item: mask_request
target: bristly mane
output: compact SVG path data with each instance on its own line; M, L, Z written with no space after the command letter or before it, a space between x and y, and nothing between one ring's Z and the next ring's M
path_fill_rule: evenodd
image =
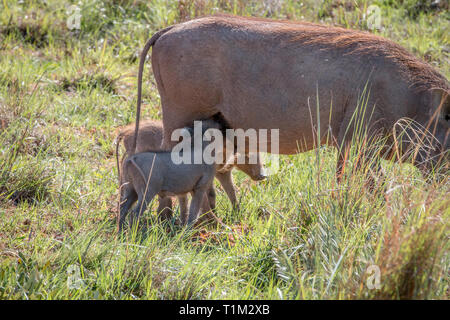
M402 74L411 86L419 90L425 90L437 88L449 91L450 87L447 79L429 64L417 57L413 55L400 45L394 42L376 35L364 32L332 27L319 29L312 27L308 27L308 32L299 34L295 36L296 41L302 41L306 44L314 44L328 46L332 46L336 48L349 48L348 55L367 55L377 57L383 57L388 60L392 61L395 65L398 65Z
M434 89L441 89L450 93L450 85L447 79L429 64L417 57L413 55L400 45L388 39L363 31L352 30L339 27L328 26L307 22L284 20L274 20L263 18L245 17L241 17L223 14L219 14L210 18L218 19L223 18L224 24L231 24L235 23L252 25L255 22L263 22L269 25L273 25L273 32L290 34L290 41L300 42L309 45L316 45L325 50L336 48L341 49L348 49L346 55L367 56L382 57L398 66L402 75L410 84L414 88L420 91Z

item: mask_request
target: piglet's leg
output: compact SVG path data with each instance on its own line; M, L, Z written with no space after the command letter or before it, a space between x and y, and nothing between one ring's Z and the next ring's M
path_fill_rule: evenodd
M209 204L210 209L213 211L215 210L216 206L216 194L213 182L209 188L208 187L207 193L207 197Z
M138 203L137 204L134 210L132 215L130 215L130 224L133 228L134 223L139 220L141 213L145 211L148 205L150 204L157 193L155 190L150 189L147 193L144 199L139 195Z
M193 191L193 193L189 211L189 217L188 215L187 225L191 226L192 225L196 222L202 204L203 198L205 195L205 189L198 189Z
M236 193L232 179L232 175L231 170L224 173L216 173L216 178L218 179L226 193L231 202L233 209L235 209L239 210L239 205L237 200Z
M118 224L118 231L120 232L122 231L125 218L128 213L129 210L133 203L135 203L138 198L136 193L132 187L131 188L130 184L126 184L121 187L120 209Z
M159 201L159 205L157 211L160 221L163 221L171 219L173 214L172 207L172 198L168 196L166 197L160 197Z
M182 195L178 196L179 205L180 209L180 216L181 224L184 225L187 223L188 217L188 202L187 193L186 195Z

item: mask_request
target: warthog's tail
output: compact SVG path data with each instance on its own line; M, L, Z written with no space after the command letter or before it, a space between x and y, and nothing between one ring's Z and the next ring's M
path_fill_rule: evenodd
M117 137L116 140L116 147L115 151L116 155L116 162L118 175L119 187L121 183L120 163L119 158L119 151L120 143L124 136L123 132L120 132Z
M119 230L120 209L121 201L121 192L122 184L121 186L122 181L120 169L119 155L119 151L120 143L124 136L123 132L120 132L117 137L116 140L116 147L115 151L116 157L116 161L118 176L118 182L119 190L118 194L117 211L116 224L117 222L117 230Z
M137 141L137 137L139 129L140 111L141 107L142 85L143 71L145 60L149 50L163 34L173 28L173 26L170 26L161 30L160 30L151 37L146 43L141 53L138 74L138 82L137 105L136 119L135 128L135 135L132 147L133 153L134 154L136 150Z

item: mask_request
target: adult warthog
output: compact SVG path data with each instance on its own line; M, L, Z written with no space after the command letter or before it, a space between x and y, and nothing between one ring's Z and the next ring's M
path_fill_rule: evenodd
M436 163L449 148L450 85L446 78L428 64L415 57L396 43L369 33L308 23L227 16L212 16L197 19L169 27L158 32L146 43L140 58L138 88L137 117L140 113L142 77L144 62L149 49L153 45L152 66L161 98L164 130L163 148L168 148L175 143L170 141L172 130L193 124L193 120L207 118L220 113L231 128L279 129L279 154L290 154L309 150L321 143L327 143L346 147L351 140L356 121L361 121L368 130L369 135L377 133L389 134L401 118L411 119L434 134L433 145L430 152L417 154L416 163ZM367 112L355 112L362 100L367 108ZM342 164L345 156L342 151L338 159L338 169ZM355 119L354 114L359 114L361 119ZM331 132L332 139L325 138ZM139 124L136 120L136 135ZM315 136L321 132L320 140Z

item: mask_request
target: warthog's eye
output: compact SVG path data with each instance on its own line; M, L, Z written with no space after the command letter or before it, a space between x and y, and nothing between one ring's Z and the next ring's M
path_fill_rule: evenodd
M446 114L444 118L447 122L448 121L450 120L450 114Z

